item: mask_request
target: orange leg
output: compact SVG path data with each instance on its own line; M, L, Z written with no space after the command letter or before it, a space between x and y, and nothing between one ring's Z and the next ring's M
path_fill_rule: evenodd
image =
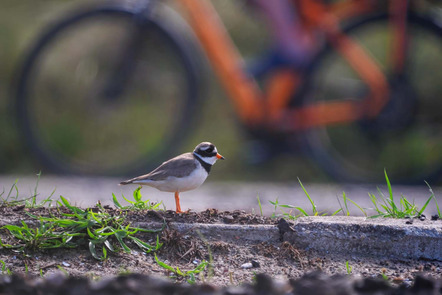
M175 196L176 208L176 213L183 213L183 211L181 211L180 202L179 196L179 192L175 192Z

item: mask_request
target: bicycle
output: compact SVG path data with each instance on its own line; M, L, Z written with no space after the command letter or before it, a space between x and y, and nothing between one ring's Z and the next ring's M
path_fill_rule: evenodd
M182 21L174 22L179 16L158 1L138 1L130 3L108 3L81 10L52 25L37 41L24 63L17 89L17 110L21 128L29 146L38 157L54 170L67 173L131 174L152 166L156 158L169 156L182 142L195 122L201 100L199 91L201 62L199 54L202 47L228 94L242 123L252 132L264 137L277 135L284 138L284 143L293 148L301 141L301 149L331 175L339 180L371 182L381 178L383 169L387 169L391 179L410 182L438 179L442 171L442 140L437 100L439 72L441 64L442 28L433 17L413 11L406 0L390 0L388 10L379 12L371 0L350 0L340 4L327 4L317 1L299 1L304 22L317 34L318 53L301 73L284 63L272 62L257 72L250 73L210 2L190 0L178 0L187 15L191 29ZM131 118L150 119L142 126L131 126ZM257 80L264 75L267 79L268 87L264 93ZM391 49L381 47L391 36L394 41ZM171 119L165 126L156 124L161 118ZM422 72L433 74L421 79ZM202 46L195 42L194 33ZM114 130L120 125L123 130Z

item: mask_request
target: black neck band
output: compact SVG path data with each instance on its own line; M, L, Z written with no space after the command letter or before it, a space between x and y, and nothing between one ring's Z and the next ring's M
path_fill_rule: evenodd
M210 172L212 165L207 163L200 158L200 156L195 154L195 158L199 161L202 166L206 171L207 173L211 173Z

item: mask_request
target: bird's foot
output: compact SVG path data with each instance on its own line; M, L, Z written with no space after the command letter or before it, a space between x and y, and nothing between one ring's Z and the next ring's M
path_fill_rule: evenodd
M189 209L185 211L180 210L176 210L176 213L179 214L189 214L191 210L192 209Z

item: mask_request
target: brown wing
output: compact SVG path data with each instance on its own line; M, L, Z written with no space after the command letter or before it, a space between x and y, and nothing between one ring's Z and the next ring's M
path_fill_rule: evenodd
M135 178L130 180L131 182L139 180L149 180L158 181L163 180L170 176L180 178L188 175L191 171L197 167L196 162L192 153L186 153L171 159L163 163L158 167L154 170L148 174L141 176Z

